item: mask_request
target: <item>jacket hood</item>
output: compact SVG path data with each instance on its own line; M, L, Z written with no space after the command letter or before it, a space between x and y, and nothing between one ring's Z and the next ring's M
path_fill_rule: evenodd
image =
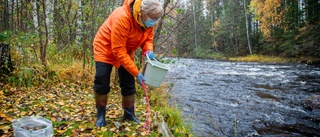
M139 25L140 26L146 28L144 24L141 19L140 7L141 7L142 0L125 0L123 4L123 6L127 14L131 16L133 15L133 16L135 20ZM132 12L130 8L131 7L131 3L132 5Z
M125 11L129 16L131 13L130 8L130 4L136 0L125 0L123 4L123 6L125 10Z

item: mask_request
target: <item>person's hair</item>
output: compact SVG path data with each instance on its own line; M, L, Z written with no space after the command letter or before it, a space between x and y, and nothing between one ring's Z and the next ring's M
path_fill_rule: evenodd
M141 10L147 13L160 13L162 17L163 13L163 9L161 3L160 4L159 0L142 0L141 6Z

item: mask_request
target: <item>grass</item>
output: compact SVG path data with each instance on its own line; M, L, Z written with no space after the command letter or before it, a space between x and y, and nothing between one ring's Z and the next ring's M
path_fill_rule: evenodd
M315 64L319 64L320 62L320 58L309 57L291 58L286 58L278 56L269 56L253 54L251 55L250 55L242 57L233 57L228 59L232 61L250 62L256 62L273 63L300 63Z
M290 62L291 60L292 59L288 59L279 57L274 57L259 55L248 55L250 56L241 57L229 58L229 60L234 61L252 62L259 62L274 63L281 63Z

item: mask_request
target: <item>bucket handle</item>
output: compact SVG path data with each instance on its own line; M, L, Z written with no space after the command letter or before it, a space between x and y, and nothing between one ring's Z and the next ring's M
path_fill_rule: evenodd
M148 62L152 65L150 66L154 66L154 65L151 61L151 60L148 55L146 55ZM160 62L158 61L154 58L153 60L155 60L156 62Z

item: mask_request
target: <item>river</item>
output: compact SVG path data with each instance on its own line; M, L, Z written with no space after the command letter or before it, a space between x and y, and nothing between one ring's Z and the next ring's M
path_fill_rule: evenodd
M171 103L177 105L181 112L185 122L191 124L193 132L199 136L215 136L219 137L240 136L270 136L274 137L293 136L320 136L320 113L319 109L315 109L311 110L304 107L302 101L311 96L320 95L320 68L315 66L303 64L280 64L264 63L242 62L234 62L198 59L191 59L184 58L180 59L173 59L170 65L170 69L165 77L165 82L172 86L170 91L172 95Z

